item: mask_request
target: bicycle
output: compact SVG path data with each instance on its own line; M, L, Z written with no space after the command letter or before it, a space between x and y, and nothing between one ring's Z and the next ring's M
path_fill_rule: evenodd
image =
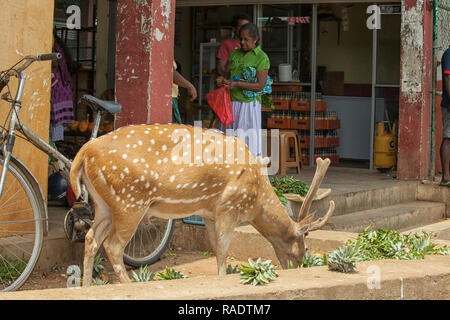
M48 215L46 201L40 185L32 173L20 159L13 154L13 149L16 137L21 138L33 145L38 149L53 158L57 170L66 181L70 181L69 176L71 161L55 148L41 138L21 122L19 116L22 105L22 98L26 77L24 70L36 61L56 60L61 58L61 54L56 53L33 55L26 56L10 68L4 71L0 71L0 93L7 86L7 92L0 97L12 105L5 121L5 125L0 128L0 165L1 169L0 184L0 292L10 291L20 288L31 274L38 260L41 250L44 236L48 235ZM151 264L158 260L167 247L173 234L174 220L152 218L143 219L125 250L124 257L124 262L130 266L137 267ZM74 242L84 241L84 237L92 224L94 219L94 214L89 202L89 196L85 188L81 197L67 213L64 219L64 229L67 237ZM90 95L83 95L79 103L84 103L93 109L95 120L90 139L97 137L102 116L107 113L116 114L121 111L121 105L117 103L98 99ZM19 79L15 97L11 96L9 83L11 76Z

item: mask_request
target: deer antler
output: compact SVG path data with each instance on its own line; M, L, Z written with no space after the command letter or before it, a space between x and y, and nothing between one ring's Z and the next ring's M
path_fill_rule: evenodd
M316 163L316 171L313 180L303 203L301 207L298 219L299 223L304 219L309 211L313 199L321 183L330 164L330 159L326 158L324 161L322 158L317 158ZM323 226L333 214L335 206L334 201L330 201L330 206L328 211L325 217L321 218L314 222L310 223L309 231L317 230ZM311 220L314 214L308 216L312 216Z

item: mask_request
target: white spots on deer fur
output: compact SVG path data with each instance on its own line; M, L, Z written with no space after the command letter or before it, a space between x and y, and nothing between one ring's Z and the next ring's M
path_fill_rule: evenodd
M180 189L181 188L181 184L177 184L176 189Z
M147 190L150 186L150 183L148 182L146 182L145 187Z
M144 145L143 144L143 143L140 139L138 142L139 147L140 146Z
M163 160L164 163L167 163L168 161L167 157L166 159L165 157Z
M143 163L145 163L145 159L143 158L142 158L139 160Z
M198 184L196 183L192 185L192 189L196 188Z
M123 180L125 177L123 173L120 173L120 178Z
M153 139L151 139L150 142L153 146L155 144L155 140Z
M157 133L162 134L163 134L163 131L161 130Z
M156 181L159 177L159 174L157 173L155 173L154 177Z
M230 176L231 175L234 174L234 171L230 170L232 171L229 171Z
M164 151L168 150L167 149L167 146L165 145L163 145L161 149Z
M175 175L171 175L173 176L170 176L169 180L170 182L174 182L175 178Z
M123 159L127 159L127 154L123 154L122 157Z
M127 174L129 174L129 170L126 166L124 169L124 172Z
M152 150L150 146L147 150L149 152Z
M158 161L157 159L157 164L161 164L162 162L162 160L160 158Z
M145 181L145 176L141 176L140 179L140 181L143 181L141 182Z
M118 137L119 136L115 135L114 134L113 139L117 139Z
M112 170L116 170L117 168L118 167L114 165L110 168L112 168Z
M101 180L104 184L107 184L107 182L102 172L101 172L99 169L98 174Z
M157 188L155 187L151 190L154 192L158 191L157 190Z
M159 151L157 151L156 150L155 155L159 155Z
M179 172L183 172L184 170L184 168L180 168L179 171Z
M125 137L127 138L131 138L131 135L129 134Z
M139 162L139 158L138 160L137 158L133 160L133 163L138 163Z
M201 190L203 191L207 191L209 189L206 187Z
M116 196L116 202L119 202L120 201L120 197L118 196Z
M93 158L95 157L91 157L90 160L91 163L93 163L95 159Z
M136 188L134 186L130 186L130 191L132 191Z

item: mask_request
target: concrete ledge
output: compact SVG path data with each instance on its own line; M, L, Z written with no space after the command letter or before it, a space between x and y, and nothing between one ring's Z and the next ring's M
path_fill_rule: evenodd
M444 203L425 201L408 201L385 207L366 210L331 217L327 224L322 228L326 230L335 230L361 233L366 227L371 226L371 230L384 229L398 230L426 225L437 222L445 218L445 214L446 207Z
M233 256L246 262L248 258L254 259L259 257L272 260L275 265L279 263L272 245L257 231L251 225L241 226L236 228L229 248L228 255ZM212 251L206 232L206 227L181 223L176 225L173 238L169 246L191 251ZM348 239L356 239L359 234L347 232L320 230L310 232L306 239L306 245L310 250L331 251L343 245Z
M360 300L383 299L450 299L450 256L428 256L423 260L387 260L364 262L357 265L357 272L352 274L346 274L328 271L326 267L314 267L306 269L282 270L278 271L279 277L265 286L255 286L239 284L239 275L217 276L207 276L177 280L97 286L85 288L57 289L0 293L0 300L92 300L132 299L149 300L174 300L185 299L189 300L204 299L212 300L221 299L231 300L236 299L275 299L284 300L293 299L297 300L314 299L356 299ZM380 278L379 289L375 288L374 272L378 272ZM368 288L368 283L373 284L373 288Z

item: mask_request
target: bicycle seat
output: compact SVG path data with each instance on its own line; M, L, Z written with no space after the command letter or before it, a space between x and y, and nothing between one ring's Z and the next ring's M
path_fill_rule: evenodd
M107 101L99 99L91 95L85 94L81 97L80 101L81 101L87 104L92 107L96 112L98 108L99 109L103 109L111 113L120 113L122 109L121 105L118 103L111 101Z

